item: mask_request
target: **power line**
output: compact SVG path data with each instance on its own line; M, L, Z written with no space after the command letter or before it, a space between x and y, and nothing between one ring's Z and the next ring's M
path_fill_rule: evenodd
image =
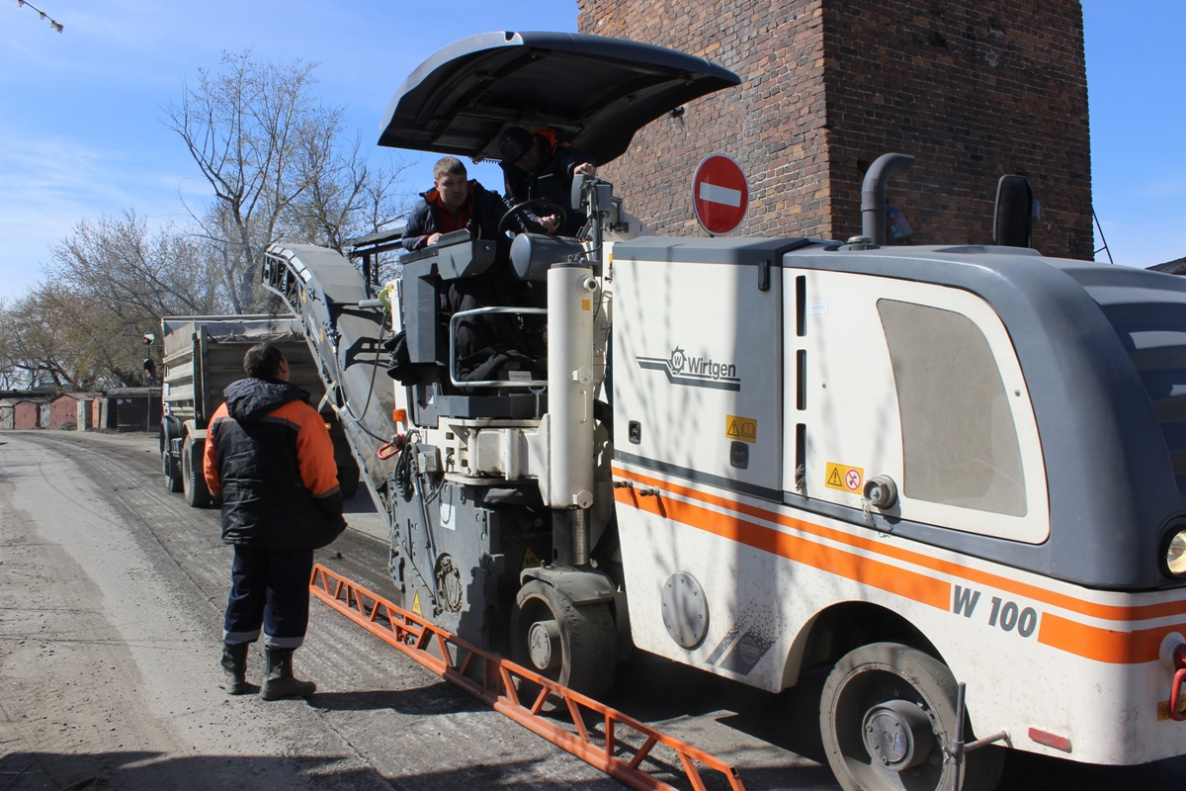
M53 29L58 33L62 33L64 28L63 24L58 22L47 15L47 13L37 8L25 0L17 0L18 6L21 7L27 7L37 12L42 20L47 20Z

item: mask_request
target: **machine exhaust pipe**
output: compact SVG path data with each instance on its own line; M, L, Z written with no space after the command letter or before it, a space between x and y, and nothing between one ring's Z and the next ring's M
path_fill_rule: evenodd
M863 181L861 206L862 216L862 235L871 239L874 244L881 245L886 244L886 186L889 179L893 176L904 171L914 163L914 156L898 153L891 153L880 156L869 168Z

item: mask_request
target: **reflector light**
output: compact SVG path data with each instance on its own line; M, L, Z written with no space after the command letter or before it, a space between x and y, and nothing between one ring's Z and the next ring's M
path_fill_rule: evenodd
M1181 530L1173 536L1167 547L1165 561L1167 570L1174 576L1181 576L1186 575L1186 530Z
M1071 742L1069 738L1060 736L1032 727L1029 730L1029 737L1036 742L1068 753L1072 752Z

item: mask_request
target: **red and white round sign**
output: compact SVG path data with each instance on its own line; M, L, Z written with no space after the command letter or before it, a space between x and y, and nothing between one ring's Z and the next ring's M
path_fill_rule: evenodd
M729 234L743 222L748 208L749 194L746 176L740 166L730 157L720 154L711 154L699 164L693 179L693 202L697 218L702 227L712 235Z

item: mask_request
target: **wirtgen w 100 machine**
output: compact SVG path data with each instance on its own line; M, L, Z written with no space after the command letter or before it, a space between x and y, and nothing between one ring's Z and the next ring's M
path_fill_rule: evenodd
M1136 764L1186 753L1186 324L1186 279L1043 256L1022 246L884 246L884 178L909 161L896 155L871 170L868 236L845 243L789 238L663 238L644 234L605 181L578 178L569 207L524 206L514 212L580 212L589 220L578 239L533 234L486 240L461 232L405 259L402 277L375 290L337 253L298 244L271 248L266 279L302 316L332 402L354 446L366 485L391 525L391 575L407 606L476 643L499 648L569 686L594 695L610 687L617 663L634 647L775 693L796 684L809 669L830 668L820 702L820 729L832 768L846 789L992 787L1005 747L1101 764ZM636 43L578 35L499 32L462 40L427 61L399 88L383 124L380 144L474 157L495 157L498 135L510 125L553 127L604 164L624 152L638 128L705 93L738 85L738 77L699 58ZM513 272L521 286L514 302L456 309L454 295ZM497 341L461 359L457 339L484 326ZM1000 238L1025 240L1001 209ZM395 388L383 370L391 348Z

